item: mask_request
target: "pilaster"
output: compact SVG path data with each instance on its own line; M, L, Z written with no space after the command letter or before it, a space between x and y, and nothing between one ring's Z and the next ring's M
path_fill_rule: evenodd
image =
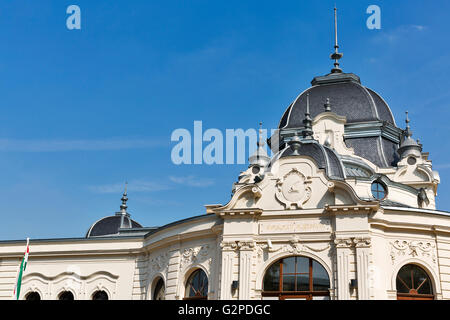
M355 245L356 263L357 272L358 290L358 300L369 300L370 298L369 272L370 261L371 239L368 237L360 237L352 239Z
M349 277L350 269L350 262L352 254L352 240L349 238L339 238L334 240L336 247L336 263L337 293L337 300L348 300L350 297L349 287L350 281Z

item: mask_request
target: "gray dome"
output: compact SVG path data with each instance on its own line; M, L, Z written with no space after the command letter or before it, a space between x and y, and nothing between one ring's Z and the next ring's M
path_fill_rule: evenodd
M310 104L310 113L313 118L324 111L324 105L328 97L330 99L331 107L331 111L339 115L346 117L347 123L351 123L371 121L383 121L396 125L390 109L386 102L376 93L372 90L365 87L360 84L359 77L353 74L341 74L337 75L331 74L323 77L317 77L311 82L313 86L301 93L293 103L288 108L283 115L279 124L279 128L298 128L303 126L303 121L306 109L306 95L309 94Z
M96 222L91 226L86 234L86 238L98 236L118 235L120 228L143 228L140 224L130 218L129 215L117 214L113 216L108 216L101 219Z
M344 167L339 157L335 151L326 146L320 144L315 140L303 140L299 142L298 154L295 154L291 147L287 147L281 151L276 159L291 156L306 156L314 160L320 169L324 169L327 176L332 179L339 179L337 180L345 179Z
M331 73L327 75L315 77L311 82L312 86L300 94L284 113L278 126L279 130L280 147L284 148L286 140L292 131L302 130L304 126L307 96L309 96L310 114L312 118L325 111L325 104L329 98L332 112L346 117L346 135L344 139L347 146L354 149L355 154L366 159L381 168L396 166L399 159L397 150L403 130L397 128L392 112L386 102L374 91L362 85L358 76L352 73Z

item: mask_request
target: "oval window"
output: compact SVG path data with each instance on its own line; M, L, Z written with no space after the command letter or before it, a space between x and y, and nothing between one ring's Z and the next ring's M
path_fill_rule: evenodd
M372 195L375 199L380 200L384 199L386 197L387 193L386 187L381 183L377 181L376 181L372 183L371 187L371 191Z

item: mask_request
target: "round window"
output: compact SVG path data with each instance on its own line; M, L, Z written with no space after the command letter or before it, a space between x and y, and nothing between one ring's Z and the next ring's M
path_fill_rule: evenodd
M386 197L387 193L386 187L381 183L377 181L376 181L372 183L371 188L372 195L375 199L380 200L384 199Z
M416 158L415 158L411 156L412 157L408 157L407 162L409 165L412 165L416 164Z

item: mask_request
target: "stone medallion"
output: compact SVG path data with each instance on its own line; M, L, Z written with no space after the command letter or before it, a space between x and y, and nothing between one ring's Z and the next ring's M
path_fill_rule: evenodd
M311 195L311 188L307 185L311 183L311 179L306 178L298 169L294 168L286 174L281 178L277 180L276 187L276 196L278 200L284 204L286 209L294 209L298 208L301 209L303 205L310 199Z

